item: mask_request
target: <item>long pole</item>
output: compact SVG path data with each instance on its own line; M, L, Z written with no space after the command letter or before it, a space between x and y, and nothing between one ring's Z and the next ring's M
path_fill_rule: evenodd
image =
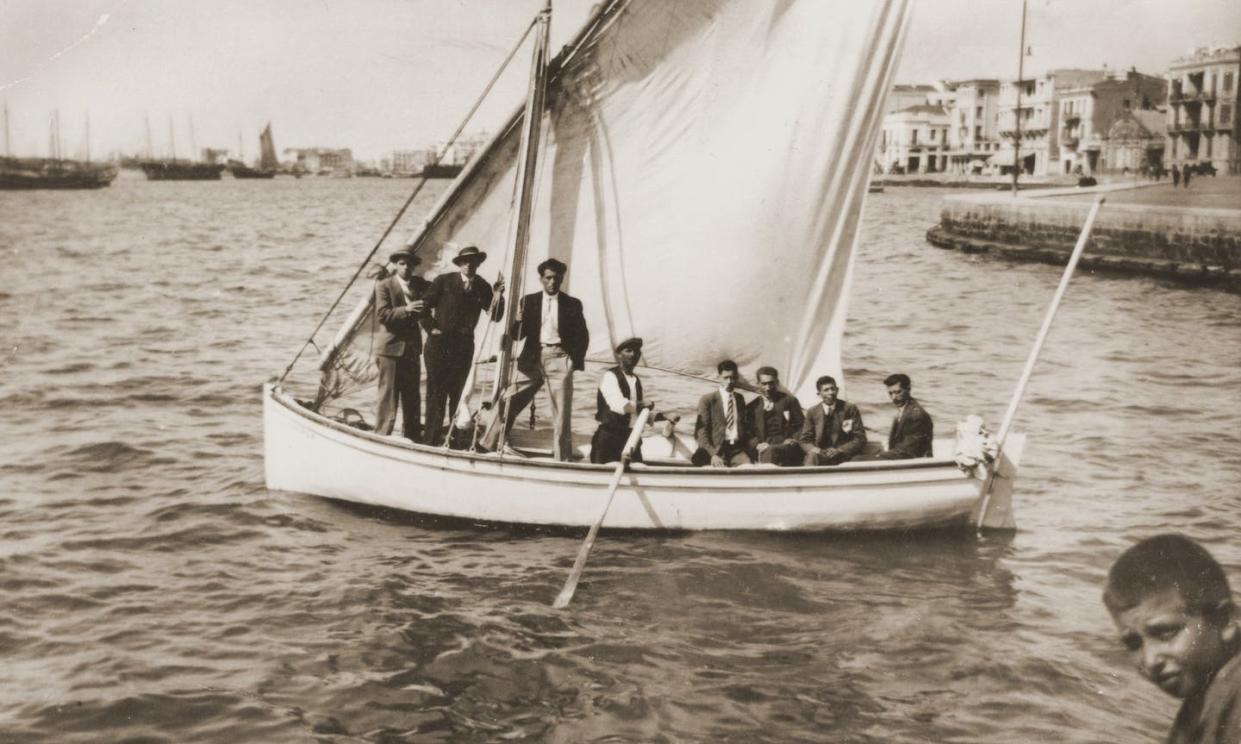
M1028 357L996 437L997 452L983 488L983 501L978 521L979 526L985 523L991 499L991 488L1000 462L1004 444L1009 432L1038 357L1046 340L1056 313L1080 258L1083 253L1096 216L1106 198L1100 195L1092 205L1056 291L1053 297L1037 337Z
M604 508L598 519L592 524L576 558L573 568L564 586L553 603L553 608L562 609L567 606L572 599L601 526L607 515L620 481L629 463L632 451L640 438L650 412L650 408L643 408L635 420L633 428L623 448L621 459L610 482Z
M154 159L150 122L149 119L149 114L144 113L144 117L146 140L146 159L149 161Z
M89 112L86 112L85 117L85 158L86 162L90 162L91 158L90 145L91 147L90 134L90 125Z
M518 207L507 300L506 325L521 325L521 303L533 200L546 88L548 39L551 15L551 1L547 0L538 17L528 95L524 115L524 129L522 143L521 178L518 195ZM502 335L497 363L496 400L494 404L495 416L491 425L501 427L497 451L503 451L507 432L508 399L505 395L512 373L512 339L507 327Z
M169 120L169 131L171 154L171 160L175 162L176 158L175 131L172 117L170 115Z
M1026 29L1027 0L1022 0L1022 14L1020 34L1018 76L1016 92L1015 126L1014 145L1014 157L1012 177L1012 193L1015 198L1018 193L1018 183L1020 167L1021 121L1021 96L1024 85L1025 27Z
M190 161L197 161L200 157L197 146L196 140L196 136L192 114L188 115L190 135L191 139L191 146Z
M10 136L9 115L7 104L7 99L4 100L4 123L5 145L5 153L6 157L12 157Z

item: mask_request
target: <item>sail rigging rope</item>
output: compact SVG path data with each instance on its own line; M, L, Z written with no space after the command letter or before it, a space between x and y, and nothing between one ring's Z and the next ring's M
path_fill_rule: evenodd
M429 179L424 175L381 236L341 291L277 381L277 385L283 383L306 349L313 344L314 339L377 252L384 241L396 226ZM538 22L537 13L510 51L456 130L437 156L433 164L438 164L450 150L489 94L491 90Z

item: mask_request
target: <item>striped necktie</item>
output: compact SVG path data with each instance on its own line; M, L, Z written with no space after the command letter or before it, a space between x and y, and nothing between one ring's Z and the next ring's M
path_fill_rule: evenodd
M728 394L726 406L726 427L725 436L728 437L730 432L734 430L735 424L735 420L734 401L732 396Z

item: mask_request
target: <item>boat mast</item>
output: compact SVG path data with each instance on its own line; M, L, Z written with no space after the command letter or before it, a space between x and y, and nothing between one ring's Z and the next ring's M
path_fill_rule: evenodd
M497 365L495 416L492 425L502 427L498 448L501 452L505 443L508 400L505 396L512 374L513 359L511 334L507 332L507 327L519 327L521 323L522 292L529 237L530 218L534 193L547 80L547 54L551 12L551 0L547 0L538 17L528 94L524 114L524 129L522 137L518 192L518 210L506 300L505 331L502 335Z
M5 99L3 108L4 116L5 151L5 157L12 157L10 136L9 117L7 103L7 99Z
M196 135L193 121L192 114L188 116L191 141L191 146L190 161L198 161L199 155L196 140Z
M170 154L170 159L175 162L176 157L175 132L172 115L169 115L169 132L171 153Z
M91 159L90 144L91 146L90 135L90 125L89 112L85 112L85 161L89 163Z
M1015 198L1018 192L1018 182L1020 167L1021 121L1021 95L1024 84L1023 73L1025 50L1025 42L1024 44L1027 9L1027 0L1022 0L1022 15L1019 48L1019 60L1018 77L1016 91L1014 152L1014 158L1012 178L1012 192Z
M149 119L149 114L144 112L144 118L146 138L146 160L154 160L150 122Z

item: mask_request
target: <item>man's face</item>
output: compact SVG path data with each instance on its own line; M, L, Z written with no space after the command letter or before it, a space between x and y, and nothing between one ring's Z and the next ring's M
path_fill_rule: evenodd
M829 383L825 383L818 390L819 395L823 404L829 406L834 405L837 399L838 392L838 388L835 384Z
M627 372L631 372L635 367L641 356L641 351L635 347L631 346L627 346L619 352L619 358L622 366Z
M723 388L728 391L732 391L739 375L738 370L726 369L718 373Z
M557 294L563 281L563 276L559 273L551 269L547 269L541 274L540 279L542 285L547 294L552 295Z
M757 383L759 388L760 394L767 399L771 399L778 388L779 382L776 376L764 374L760 374L757 379Z
M1235 625L1218 625L1210 619L1188 613L1178 591L1170 590L1146 598L1137 606L1113 616L1122 643L1128 650L1140 673L1169 695L1182 699L1199 690L1208 682L1212 675L1230 656L1230 644L1237 632Z
M402 257L395 260L396 271L400 278L407 281L411 278L414 264L407 258Z
M476 274L478 266L478 262L471 260L465 260L460 265L460 270L462 275L467 278L471 278Z
M887 392L892 402L898 407L905 405L908 401L910 396L909 391L898 383L887 386Z

